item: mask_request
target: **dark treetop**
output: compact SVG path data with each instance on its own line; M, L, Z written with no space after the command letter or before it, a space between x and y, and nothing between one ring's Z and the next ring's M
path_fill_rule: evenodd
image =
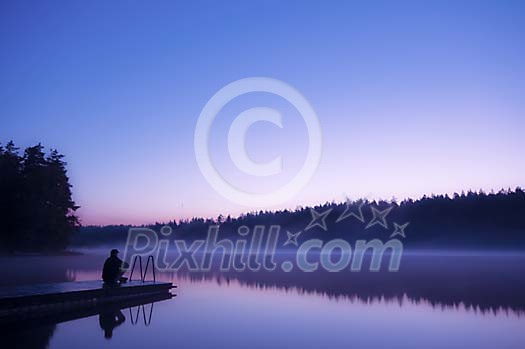
M26 148L22 156L12 141L4 147L0 145L0 250L12 252L16 250L33 251L48 251L64 249L68 244L74 231L79 225L78 219L74 213L78 208L72 198L71 187L62 155L52 149L47 155L41 144Z

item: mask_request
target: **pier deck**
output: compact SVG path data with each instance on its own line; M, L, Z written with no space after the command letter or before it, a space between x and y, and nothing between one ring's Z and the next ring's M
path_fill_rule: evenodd
M139 281L130 281L123 284L111 286L104 285L102 281L81 281L79 282L69 282L20 286L0 288L0 319L11 317L15 314L30 313L35 311L44 312L49 311L56 312L62 309L83 308L109 304L137 298L159 295L170 295L170 290L176 287L171 282Z

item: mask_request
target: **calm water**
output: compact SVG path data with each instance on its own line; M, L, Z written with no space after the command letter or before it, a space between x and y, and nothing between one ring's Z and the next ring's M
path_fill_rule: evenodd
M328 347L403 348L438 347L457 348L473 347L484 348L525 348L525 258L517 256L430 256L404 255L399 273L342 272L336 273L317 272L308 274L295 272L193 273L161 274L159 278L172 281L179 286L173 299L122 309L108 309L110 318L115 317L122 323L113 328L111 338L107 339L104 332L106 313L55 324L26 324L1 336L10 346L38 348L127 348L162 347L202 348L211 347L248 348L324 348ZM56 257L32 257L3 259L3 284L98 279L105 255L89 254L84 256Z

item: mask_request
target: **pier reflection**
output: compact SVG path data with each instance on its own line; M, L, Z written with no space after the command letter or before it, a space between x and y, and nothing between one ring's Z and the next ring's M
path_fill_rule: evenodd
M129 312L129 322L133 325L137 325L142 319L144 326L150 326L153 315L154 303L166 300L171 299L174 295L158 294L125 300L109 304L103 304L86 309L49 313L36 311L21 318L17 321L2 325L3 339L3 343L7 344L6 348L25 348L38 349L47 348L56 328L56 325L61 323L91 317L98 316L98 321L100 328L103 332L103 337L110 341L116 335L118 335L118 327L125 323L127 319L124 313Z

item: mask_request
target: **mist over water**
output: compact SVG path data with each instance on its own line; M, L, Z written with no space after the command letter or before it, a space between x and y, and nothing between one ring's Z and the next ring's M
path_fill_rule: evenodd
M104 338L101 314L55 324L27 323L12 330L4 338L20 347L43 348L70 348L73 342L77 348L101 348L111 346L142 348L144 344L195 348L210 347L270 347L276 341L287 347L311 347L344 346L409 348L446 346L454 348L473 347L487 348L492 347L521 348L525 342L525 334L522 330L525 323L525 256L511 253L494 253L486 255L476 252L441 251L429 255L414 251L403 255L400 271L392 274L384 269L378 272L361 271L332 273L321 270L311 273L297 271L285 272L279 268L273 271L220 271L217 257L209 272L194 272L184 269L173 272L157 272L157 280L170 281L179 286L173 299L136 305L118 310L126 320L113 329L111 340ZM102 264L107 254L107 248L84 249L82 255L1 258L7 273L1 282L3 286L39 282L79 281L100 279ZM275 255L277 264L290 258L290 253L281 251Z

